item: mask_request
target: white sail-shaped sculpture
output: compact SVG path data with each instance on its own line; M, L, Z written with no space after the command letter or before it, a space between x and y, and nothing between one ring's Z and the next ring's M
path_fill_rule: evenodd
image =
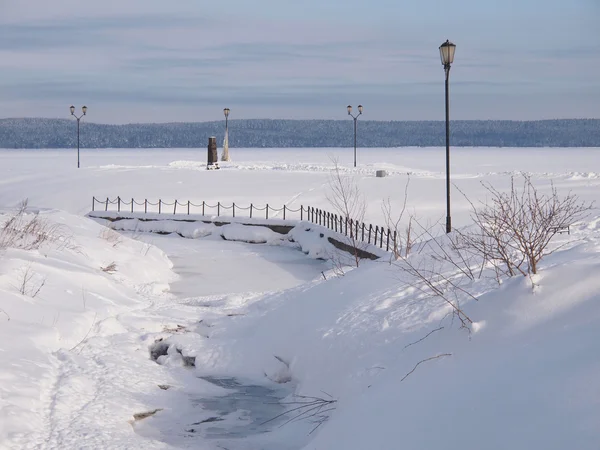
M228 135L228 130L226 130L223 145L223 151L221 160L224 161L230 161L229 154Z

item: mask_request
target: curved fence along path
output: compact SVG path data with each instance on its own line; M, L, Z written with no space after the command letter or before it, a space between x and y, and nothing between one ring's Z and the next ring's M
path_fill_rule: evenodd
M220 217L272 219L278 214L282 212L283 220L293 220L308 221L317 225L323 226L333 231L344 235L359 242L375 245L387 251L396 249L397 231L381 226L374 226L317 208L302 205L297 209L290 208L285 205L281 208L274 208L267 203L264 207L259 207L250 202L250 206L243 207L234 203L227 205L221 203L211 204L204 201L197 204L190 201L182 202L175 200L171 202L166 202L161 199L153 203L147 199L140 202L132 198L128 201L118 197L112 200L107 197L104 201L93 197L92 206L92 211L116 212L121 213L153 213L175 215L188 215L215 216Z

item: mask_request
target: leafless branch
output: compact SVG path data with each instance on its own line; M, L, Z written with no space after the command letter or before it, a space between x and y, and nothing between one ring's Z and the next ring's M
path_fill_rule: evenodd
M411 346L419 343L423 341L428 337L434 333L443 329L445 328L442 326L438 328L433 330L428 333L422 338L414 342L408 344L402 349L405 349Z
M411 371L406 374L400 381L401 382L403 381L416 370L419 365L425 362L427 362L435 359L442 358L448 356L452 356L452 354L450 353L443 353L445 354L441 354L431 357L427 358L418 362Z

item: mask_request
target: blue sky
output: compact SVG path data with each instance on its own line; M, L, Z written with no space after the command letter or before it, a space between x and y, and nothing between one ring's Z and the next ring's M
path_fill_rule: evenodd
M393 0L229 0L225 2L200 0L105 0L98 2L67 0L0 0L0 117L67 117L70 104L88 106L90 122L114 123L222 120L222 108L231 108L231 118L347 119L345 105L363 103L365 120L444 120L443 73L437 47L448 38L458 46L451 74L451 106L453 119L531 119L600 117L600 2L596 0L458 0L452 1L430 0L409 1Z

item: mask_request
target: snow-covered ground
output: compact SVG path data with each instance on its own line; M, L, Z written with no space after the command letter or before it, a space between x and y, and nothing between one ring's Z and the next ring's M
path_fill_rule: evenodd
M307 205L332 210L326 198L333 156L339 158L343 174L354 175L369 203L365 220L379 225L384 223L382 204L387 198L399 213L409 179L408 208L424 223L445 222L445 172L444 149L359 149L359 168L351 168L352 149L230 149L232 160L217 171L205 171L206 150L82 150L82 169L75 169L75 151L0 150L0 223L4 223L22 199L29 198L28 218L35 213L52 227L56 240L28 250L11 244L0 255L0 449L123 449L190 448L243 450L258 449L464 449L600 449L600 211L594 208L587 219L554 238L552 245L563 247L543 261L538 277L505 279L500 285L488 276L461 285L479 300L459 295L464 311L474 322L468 334L441 299L425 295L389 260L367 261L342 276L330 260L316 259L332 252L326 245L319 253L318 229L306 223L294 230L294 242L260 227L185 224L187 238L149 233L149 223L130 232L106 229L106 222L87 218L92 197L247 204L297 207ZM526 170L543 193L553 184L562 195L573 191L584 201L600 201L600 149L452 149L453 226L469 226L469 202L486 199L483 181L507 190L511 175ZM388 170L387 178L375 178L376 169Z

